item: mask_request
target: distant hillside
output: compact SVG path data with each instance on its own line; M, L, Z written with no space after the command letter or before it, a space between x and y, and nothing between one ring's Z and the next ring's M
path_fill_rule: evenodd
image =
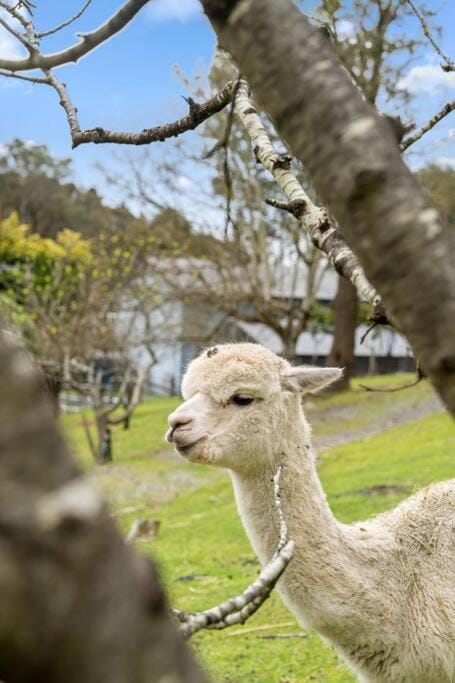
M94 189L84 190L78 187L70 179L71 170L70 159L57 159L51 155L46 145L32 145L21 140L16 139L2 147L0 158L0 205L1 213L4 217L17 210L22 222L27 223L32 231L53 239L61 228L70 228L88 237L107 229L121 230L134 220L134 216L124 207L114 209L107 207Z

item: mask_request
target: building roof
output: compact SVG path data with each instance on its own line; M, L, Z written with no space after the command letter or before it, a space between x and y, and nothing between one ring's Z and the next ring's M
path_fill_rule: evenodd
M377 328L371 331L362 344L361 339L368 328L364 325L359 325L356 331L355 348L355 356L362 357L368 357L372 355L379 357L389 356L394 357L411 357L412 353L406 339L394 330L385 327ZM296 347L296 354L300 356L328 356L333 342L333 335L319 331L314 332L306 331L299 336ZM236 321L238 326L252 339L279 354L283 352L283 345L279 336L270 328L262 323L248 323L241 321Z

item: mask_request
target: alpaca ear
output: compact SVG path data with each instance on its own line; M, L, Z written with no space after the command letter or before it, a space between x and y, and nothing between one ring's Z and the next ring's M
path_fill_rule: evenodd
M281 376L281 383L283 389L295 392L301 392L305 393L318 391L339 379L343 375L343 370L339 368L326 368L307 366L299 366L295 367L290 367L282 371Z

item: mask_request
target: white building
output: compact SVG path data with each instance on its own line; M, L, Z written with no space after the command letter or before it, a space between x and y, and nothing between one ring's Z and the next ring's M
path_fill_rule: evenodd
M205 347L229 341L247 341L260 343L279 354L283 351L282 343L277 333L263 323L249 323L226 316L214 309L203 314L193 306L177 302L169 305L166 314L168 334L162 335L162 339L154 346L157 362L150 372L150 390L154 393L178 393L182 377L189 362ZM380 372L412 371L414 367L412 352L405 339L393 329L386 327L377 327L370 332L362 343L362 339L368 328L360 324L356 332L354 374L372 374ZM318 330L302 332L298 340L296 350L300 362L311 364L324 364L332 344L332 334ZM329 303L336 297L337 277L335 271L327 270L318 291L318 301ZM305 278L301 277L297 285L293 282L293 296L305 298L304 286ZM283 276L273 295L286 297L289 285Z

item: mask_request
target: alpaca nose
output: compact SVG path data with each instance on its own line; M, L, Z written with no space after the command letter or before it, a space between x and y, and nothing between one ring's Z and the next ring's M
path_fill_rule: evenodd
M174 442L174 435L177 430L183 430L188 429L188 427L192 422L193 420L191 416L187 414L180 413L177 411L168 416L168 422L170 429L167 434L166 437L169 442Z

